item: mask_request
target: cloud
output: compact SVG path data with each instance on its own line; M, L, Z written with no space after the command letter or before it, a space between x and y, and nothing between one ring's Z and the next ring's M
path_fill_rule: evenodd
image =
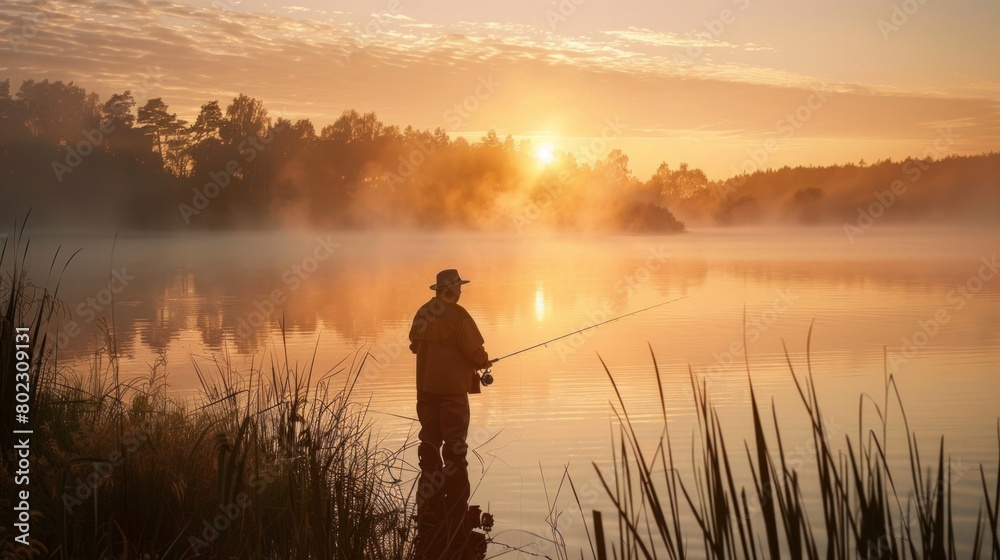
M272 111L311 116L319 129L346 109L375 110L386 122L423 128L446 127L455 132L495 129L514 135L541 129L567 136L598 134L606 118L620 116L629 126L628 137L656 139L699 138L703 149L756 141L774 134L775 123L804 104L814 89L836 93L828 104L795 133L795 142L865 140L917 146L937 123L959 123L968 150L984 150L1000 141L1000 121L995 82L979 81L960 94L909 90L869 84L836 83L774 66L775 52L770 46L719 41L704 33L676 34L635 27L569 36L531 25L496 22L463 22L441 25L376 14L360 25L335 12L314 19L302 6L289 6L281 13L246 13L235 1L196 6L161 0L118 2L47 0L36 2L12 0L0 7L4 31L0 33L0 72L15 83L25 78L73 80L105 97L125 89L142 90L145 98L162 96L184 119L193 119L200 105L215 98L225 103L240 92L262 98ZM473 95L480 79L489 76L503 85L455 128L444 115ZM676 56L693 46L706 53L696 58ZM8 47L12 39L18 42L17 53Z
M761 47L750 44L744 45L737 45L727 42L714 39L709 33L701 32L683 35L675 33L664 33L642 28L630 27L624 30L607 31L603 34L630 42L660 47L699 48L720 48L750 50L771 50L767 47Z

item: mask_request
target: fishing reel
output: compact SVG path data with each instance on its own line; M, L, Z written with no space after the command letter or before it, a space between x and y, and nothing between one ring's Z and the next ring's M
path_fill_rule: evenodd
M483 386L487 386L491 385L494 381L491 371L492 365L498 361L497 359L488 361L484 368L480 369L480 381Z
M491 367L487 365L486 369L480 370L480 381L483 386L488 386L490 385L495 381L491 373Z
M492 531L495 521L494 516L488 512L483 512L479 505L470 505L466 517L466 523L469 527L482 529L484 532L488 533Z

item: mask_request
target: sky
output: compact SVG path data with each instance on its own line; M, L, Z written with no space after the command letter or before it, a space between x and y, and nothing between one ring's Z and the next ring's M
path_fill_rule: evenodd
M263 99L272 117L310 118L318 130L348 109L375 111L384 123L446 129L449 134L477 140L490 129L575 154L582 161L591 161L618 147L630 157L630 169L643 180L663 161L674 167L683 161L718 179L763 168L980 153L1000 147L1000 1L991 0L734 0L664 1L582 0L485 2L414 0L292 0L287 3L257 0L4 1L0 7L0 79L10 78L13 90L25 79L71 80L106 97L130 89L140 102L160 96L182 117L193 121L201 104L217 98L224 105L240 92Z

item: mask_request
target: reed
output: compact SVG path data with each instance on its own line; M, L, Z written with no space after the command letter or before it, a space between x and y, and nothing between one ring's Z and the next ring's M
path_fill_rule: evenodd
M812 372L809 346L807 341L806 376L798 375L785 348L789 371L803 406L812 437L813 461L805 465L816 478L821 505L822 517L810 519L804 495L803 474L789 462L773 402L770 423L756 396L748 362L747 368L754 439L732 454L716 409L708 396L706 381L689 372L698 427L698 442L692 453L694 480L683 479L674 458L660 368L652 355L663 415L663 434L652 453L645 452L613 375L601 360L618 400L613 410L621 425L620 443L614 447L616 459L609 473L593 465L613 505L618 527L616 544L612 538L610 556L604 541L609 530L595 514L591 542L596 558L665 558L683 560L694 556L712 559L777 560L781 558L823 560L855 558L895 560L918 559L957 560L955 520L952 513L951 463L945 457L943 437L934 458L934 468L926 467L908 422L894 377L886 372L883 403L873 403L881 427L862 432L865 396L860 397L858 438L844 437L846 450L832 447ZM970 555L971 560L1000 558L998 511L1000 504L1000 469L988 475L981 465L979 471L983 492ZM893 399L901 411L908 444L909 472L892 472L885 456L889 407ZM739 480L733 466L744 452L750 480ZM908 477L912 492L900 488Z
M122 382L113 324L102 324L105 342L91 357L89 370L78 375L61 367L46 334L58 308L56 293L29 284L23 269L26 242L15 256L6 244L0 259L8 258L0 294L3 313L0 361L6 371L14 371L13 328L31 325L31 426L34 430L31 468L32 548L13 547L11 529L0 523L0 555L43 556L54 558L270 558L405 559L413 557L410 497L390 470L399 466L403 449L388 451L375 434L366 405L351 394L369 357L361 352L319 373L314 356L301 366L276 353L240 372L225 355L206 366L194 364L203 388L201 398L183 401L167 392L165 356L152 363L148 378ZM3 376L0 394L4 425L0 437L11 438L9 411L13 410L13 379ZM5 453L0 502L13 503L13 463Z
M5 239L0 256L0 364L9 373L20 358L13 344L15 327L30 328L32 463L32 545L30 551L10 549L11 529L0 523L0 554L60 558L266 558L413 559L412 497L391 470L401 464L403 449L389 450L376 436L367 406L353 392L369 356L360 352L320 372L313 356L303 364L290 363L286 347L239 372L227 355L194 365L202 387L199 400L181 400L167 392L166 357L155 360L146 379L123 381L119 373L119 352L113 322L102 324L104 343L92 356L89 369L79 375L61 367L48 332L59 316L58 279L53 290L29 282L23 265L29 244ZM732 449L704 381L689 371L698 428L693 480L683 478L675 460L660 369L650 348L662 412L663 434L652 452L645 451L615 379L602 361L617 398L618 433L611 472L594 467L615 509L609 517L595 511L587 533L592 558L747 559L957 559L950 470L942 439L932 465L925 467L893 376L886 373L883 402L872 403L880 423L865 432L860 403L858 437L844 439L844 449L832 447L813 377L808 343L805 376L797 374L786 351L789 371L805 411L813 444L812 472L819 487L803 489L803 477L786 452L773 403L769 422L756 396L748 363L753 440ZM1000 559L1000 470L989 474L980 466L983 497L971 545L971 560ZM885 455L890 404L898 404L906 432L909 472L892 472ZM13 502L13 463L4 455L0 503ZM13 377L0 377L0 408L14 410ZM549 515L558 557L568 557L552 504ZM0 433L6 451L12 449L12 415L4 413ZM804 494L818 494L822 515L811 519ZM745 459L750 479L741 479L733 465ZM579 507L581 502L568 471L565 476ZM57 269L58 252L48 274Z

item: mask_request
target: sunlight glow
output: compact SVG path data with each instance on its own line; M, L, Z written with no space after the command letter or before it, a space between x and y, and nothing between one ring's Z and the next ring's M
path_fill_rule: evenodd
M535 300L535 310L536 320L541 321L544 319L545 313L545 305L544 294L542 289L540 285L536 287Z
M537 162L542 165L548 165L554 163L556 159L555 147L551 144L542 144L535 149L535 157Z

